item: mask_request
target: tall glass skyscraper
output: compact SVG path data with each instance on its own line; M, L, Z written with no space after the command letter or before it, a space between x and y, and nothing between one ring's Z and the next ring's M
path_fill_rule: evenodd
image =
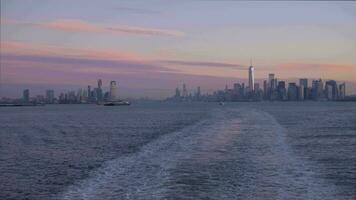
M251 66L249 68L249 89L250 91L254 91L254 68L251 63Z

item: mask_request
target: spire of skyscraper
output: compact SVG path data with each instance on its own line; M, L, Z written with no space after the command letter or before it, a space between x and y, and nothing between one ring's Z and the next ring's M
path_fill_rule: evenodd
M251 92L254 91L254 67L252 65L252 59L250 60L249 75L249 89Z

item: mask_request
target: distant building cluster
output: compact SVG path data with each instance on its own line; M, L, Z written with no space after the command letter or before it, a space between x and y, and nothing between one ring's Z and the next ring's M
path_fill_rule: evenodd
M96 103L100 102L113 101L117 100L117 85L116 81L110 81L109 87L109 91L105 92L103 91L102 86L102 81L100 78L97 82L97 88L92 88L89 84L86 89L79 88L77 92L73 91L72 91L65 93L61 93L58 98L58 103L63 104L84 103Z
M195 93L188 93L186 85L184 83L182 89L176 88L174 96L166 99L172 101L260 101L264 100L275 101L302 101L306 100L325 101L330 101L345 100L346 94L346 87L345 83L339 84L339 86L335 80L329 80L324 83L323 79L316 80L312 80L311 85L309 85L309 80L305 78L299 79L299 85L293 81L287 84L284 80L279 81L272 73L268 75L268 79L263 81L263 88L261 88L259 83L255 83L254 76L254 67L251 65L248 69L248 86L243 83L235 83L231 89L226 85L225 89L216 91L211 94L202 95L200 86L197 89Z
M118 98L118 87L116 81L110 81L109 91L104 92L102 86L102 81L100 78L97 82L97 87L92 88L89 84L85 90L81 88L76 91L71 91L64 93L60 93L56 99L54 90L46 90L44 95L39 95L32 97L30 95L30 90L25 88L21 99L13 99L3 98L0 102L11 103L37 104L68 104L91 103L96 103L112 101L116 101Z

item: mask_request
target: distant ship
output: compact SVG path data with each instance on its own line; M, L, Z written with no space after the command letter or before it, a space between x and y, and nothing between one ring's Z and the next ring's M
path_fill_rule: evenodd
M126 101L109 101L111 102L106 102L102 105L107 106L127 106L131 104L130 102Z

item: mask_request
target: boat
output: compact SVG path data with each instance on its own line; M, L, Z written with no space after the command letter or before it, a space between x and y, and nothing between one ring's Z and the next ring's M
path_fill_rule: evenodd
M131 104L130 102L126 101L113 101L109 102L106 102L102 105L107 106L127 106Z

